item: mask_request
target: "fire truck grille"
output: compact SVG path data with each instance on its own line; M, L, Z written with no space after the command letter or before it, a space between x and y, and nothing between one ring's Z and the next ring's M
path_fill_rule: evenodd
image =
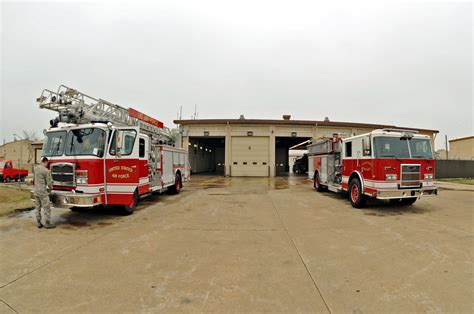
M75 186L75 168L74 164L66 163L56 163L58 164L53 164L51 167L51 171L53 183L54 185L67 186Z
M420 166L418 165L402 165L401 172L401 180L400 184L402 187L406 187L419 186L420 184Z

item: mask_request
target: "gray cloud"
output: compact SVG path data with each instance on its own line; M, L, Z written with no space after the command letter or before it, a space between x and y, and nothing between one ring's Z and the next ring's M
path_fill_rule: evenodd
M442 144L442 134L457 137L473 134L472 73L472 4L468 2L445 3L439 2L407 2L316 4L310 2L240 1L232 3L217 1L180 2L171 1L152 4L122 3L20 3L2 2L2 8L0 140L12 140L12 134L26 129L41 132L55 114L37 108L35 100L43 88L53 88L62 83L78 88L92 95L138 109L171 124L181 105L184 118L189 118L197 104L200 118L235 118L242 114L250 118L279 118L288 112L296 119L322 119L326 116L335 121L389 123L411 127L434 128L441 131L437 145Z

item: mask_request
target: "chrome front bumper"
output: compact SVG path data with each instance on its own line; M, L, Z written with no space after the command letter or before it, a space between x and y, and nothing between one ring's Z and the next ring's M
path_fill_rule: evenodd
M437 188L428 189L424 189L416 188L414 189L410 189L388 190L378 190L375 197L378 199L393 199L412 198L416 197L417 198L428 196L437 196Z
M63 208L80 207L90 207L102 204L101 198L101 194L83 194L75 193L68 191L53 191L49 193L49 197L53 207ZM34 193L32 190L31 195L34 201Z

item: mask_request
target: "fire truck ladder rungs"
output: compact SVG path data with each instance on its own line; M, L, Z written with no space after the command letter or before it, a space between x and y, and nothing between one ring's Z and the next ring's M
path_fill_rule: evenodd
M141 130L151 136L153 140L165 143L170 143L174 141L174 136L168 128L160 128L154 125L130 116L128 109L99 98L99 99L92 97L77 90L61 84L56 92L46 89L44 89L41 95L37 100L39 104L40 108L48 109L59 113L59 122L85 123L96 122L112 122L119 126L139 126Z

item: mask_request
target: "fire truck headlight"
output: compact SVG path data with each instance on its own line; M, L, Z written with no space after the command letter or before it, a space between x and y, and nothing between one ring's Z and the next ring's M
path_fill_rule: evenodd
M433 174L424 174L424 179L427 180L432 180L433 178Z
M85 177L77 177L76 179L76 183L79 184L86 184L88 183L88 179Z
M393 181L397 180L397 175L395 174L386 174L386 176L385 177L387 181Z
M86 170L77 170L76 173L76 184L88 184L88 171Z

